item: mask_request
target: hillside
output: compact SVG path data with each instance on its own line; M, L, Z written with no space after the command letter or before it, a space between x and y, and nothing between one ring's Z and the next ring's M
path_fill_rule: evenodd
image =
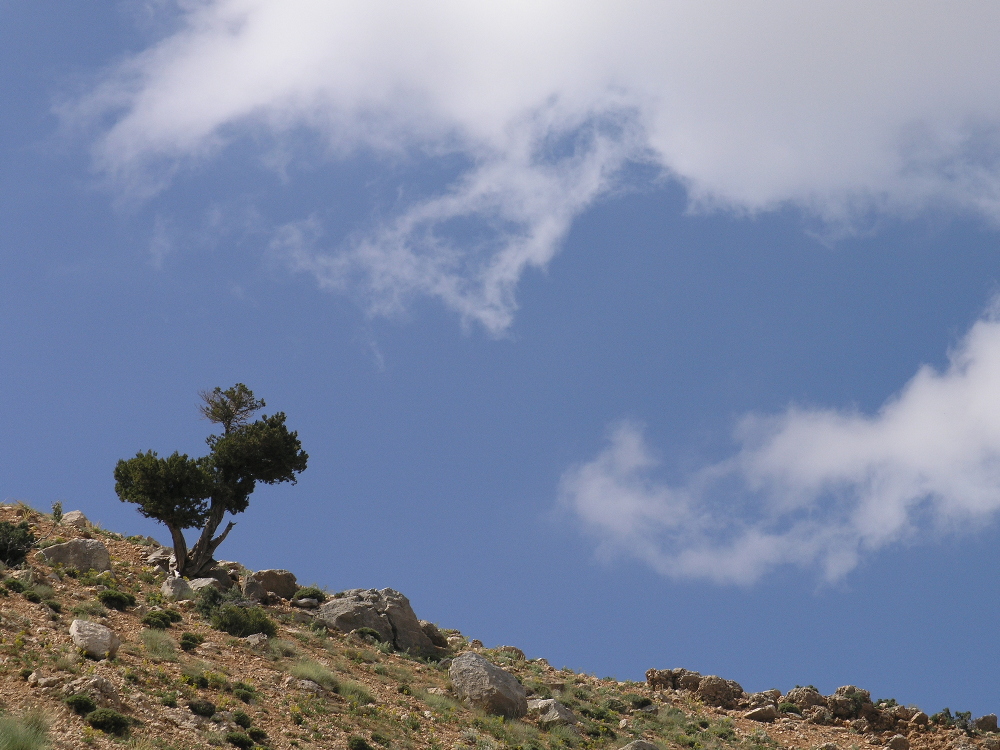
M199 594L197 600L170 601L163 596L167 551L150 539L117 535L69 515L60 523L23 505L0 506L0 522L26 523L38 541L24 563L4 570L0 602L0 692L6 717L0 721L0 748L45 747L42 736L55 748L167 748L245 747L294 748L539 750L619 748L638 739L662 748L773 750L780 748L857 748L888 745L893 750L1000 749L995 717L934 716L887 701L875 705L865 691L849 687L823 697L810 688L746 695L737 683L684 670L651 670L646 683L619 682L551 667L544 659L526 659L516 647L487 648L457 632L414 623L406 598L375 592L331 594L308 590L297 594L305 603L266 593L262 584L236 563L219 563L228 578L230 610L218 594ZM521 719L505 718L460 701L460 664L479 665L471 651L515 677L532 711ZM335 614L353 602L389 596L389 615L349 634L329 625ZM212 626L228 622L220 612L262 612L238 593L254 594L254 584L274 635L233 636ZM113 658L84 657L70 632L74 620L109 628L121 642ZM84 571L46 559L78 538L94 541L69 545L110 553L109 571ZM96 716L124 717L128 724L105 731L90 726ZM405 653L396 649L408 637L415 646ZM106 631L77 623L75 630ZM195 587L218 590L203 579ZM31 728L45 723L46 734Z

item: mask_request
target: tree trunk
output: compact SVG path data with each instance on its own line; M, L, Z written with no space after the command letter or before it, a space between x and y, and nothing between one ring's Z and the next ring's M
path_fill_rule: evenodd
M173 572L176 575L184 575L184 570L187 564L188 556L187 545L181 529L173 525L167 524L172 537L175 562Z
M215 532L223 520L226 510L225 504L213 502L210 511L209 516L198 540L188 555L184 566L181 570L181 575L191 578L199 577L210 565L213 561L213 554L234 526L235 522L229 522L225 530L218 537L212 538Z

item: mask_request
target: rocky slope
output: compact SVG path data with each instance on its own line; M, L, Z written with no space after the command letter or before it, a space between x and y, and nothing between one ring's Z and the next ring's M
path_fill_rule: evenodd
M22 565L4 570L0 595L0 697L7 718L0 719L0 745L20 731L28 747L160 748L253 747L279 748L545 750L619 748L634 742L632 750L691 748L695 750L859 749L885 745L891 750L1000 749L996 717L934 716L889 701L874 703L866 691L848 686L827 697L809 688L748 694L735 682L686 670L650 670L645 683L619 682L553 668L543 659L528 659L515 647L484 648L480 642L417 620L404 596L390 590L331 593L299 588L292 575L282 571L251 572L236 563L220 563L209 578L186 582L168 576L169 551L147 538L128 538L90 526L81 515L68 514L59 522L19 504L0 507L0 522L26 523L39 541Z

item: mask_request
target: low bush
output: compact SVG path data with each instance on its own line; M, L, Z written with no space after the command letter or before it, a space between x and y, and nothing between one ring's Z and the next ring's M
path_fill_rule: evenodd
M372 640L376 642L382 642L383 638L381 634L372 628L366 627L362 627L351 631L351 635L355 636L364 640Z
M247 733L256 743L263 744L267 739L268 735L263 729L255 727L251 727L247 729Z
M130 720L124 715L111 709L102 708L89 713L86 717L85 721L93 728L115 736L122 736L127 732L130 725Z
M347 746L349 750L374 750L374 748L363 738L354 734L347 740Z
M778 711L782 713L791 713L801 715L801 710L796 704L789 702L783 702L778 705Z
M35 603L42 603L42 597L34 590L29 588L22 593L23 597L30 602Z
M251 704L257 696L256 689L250 684L243 682L235 682L232 687L234 697L247 704Z
M231 604L225 604L217 609L211 617L212 627L237 637L244 637L262 632L269 637L274 637L277 632L277 627L260 606L242 607Z
M180 646L185 651L194 651L204 640L203 636L188 632L183 632L180 637Z
M64 702L71 710L80 715L86 715L97 709L95 701L88 695L82 694L76 694L66 698Z
M123 611L128 608L135 606L136 602L135 596L129 592L125 592L114 589L106 589L106 590L98 592L97 597L102 604L107 607L116 610Z
M140 622L147 627L162 630L170 628L173 623L180 620L180 615L169 610L153 610L144 615Z
M103 617L108 614L108 610L98 602L94 601L87 601L73 607L71 611L74 615L85 618L90 617Z
M252 724L252 718L242 710L237 710L233 712L233 720L236 725L244 729L249 728Z
M308 659L303 659L292 666L290 672L295 678L309 680L332 692L337 692L340 686L336 676L327 668L318 662Z
M327 597L327 593L316 587L304 587L297 590L293 596L293 600L306 599L304 598L314 599L321 603L325 601Z
M246 733L240 732L227 732L225 735L225 741L234 746L243 750L250 750L256 744Z
M633 693L628 693L623 696L624 700L634 709L638 710L652 705L653 701L649 697Z
M11 578L3 581L5 588L9 591L16 593L22 593L26 590L27 586L21 581L19 579Z
M140 638L146 650L154 660L163 661L176 661L177 657L174 643L170 637L165 634L162 630L156 629L143 630L140 634Z
M9 522L3 521L0 524L0 561L9 566L14 566L24 562L28 553L36 543L36 538L31 530L27 521L23 521L15 525Z
M358 683L350 681L346 681L342 683L337 691L340 695L352 702L361 705L366 705L376 702L373 697L364 686Z
M216 712L216 706L209 701L201 699L196 699L188 702L188 707L191 712L197 715L207 718L211 718Z

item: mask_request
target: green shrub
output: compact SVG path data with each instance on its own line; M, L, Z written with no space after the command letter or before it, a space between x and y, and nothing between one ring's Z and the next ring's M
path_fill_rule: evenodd
M80 715L86 715L96 710L97 706L93 699L89 695L81 694L76 694L66 698L64 702L71 710Z
M149 612L142 617L140 622L147 627L160 630L164 630L171 627L173 620L170 616L167 611L161 610L155 610Z
M275 624L260 606L242 607L231 604L225 604L217 609L211 617L211 623L213 627L236 637L244 637L261 632L269 637L276 635L277 629Z
M36 537L31 531L27 521L23 521L15 525L9 522L3 521L0 524L0 561L9 566L14 566L24 562L28 553L36 543Z
M263 729L255 727L251 727L247 729L247 734L256 742L262 744L267 740L268 735Z
M39 712L30 712L19 718L10 715L0 716L0 747L11 750L42 750L49 747L48 736L48 723L44 715Z
M327 597L326 593L317 587L304 587L297 590L293 596L293 600L297 600L307 598L316 600L321 603L325 601Z
M364 686L358 683L350 681L344 681L336 692L351 701L360 705L367 705L375 702L373 696L368 692Z
M188 702L188 707L194 714L208 718L210 718L216 713L216 706L209 701L201 699L196 699Z
M186 672L181 675L181 680L183 683L199 689L208 689L208 680L205 675L199 672Z
M778 711L782 713L793 713L801 716L801 710L796 704L789 702L784 702L778 705Z
M30 602L35 603L41 603L42 599L40 595L32 589L29 588L22 593L23 597Z
M62 609L62 605L57 600L51 599L46 599L42 602L56 613L61 613Z
M242 750L249 750L256 744L246 733L240 732L229 732L225 734L226 742Z
M653 701L648 697L633 693L628 693L623 696L624 700L634 709L638 710L652 705Z
M131 593L109 588L105 590L98 592L97 597L104 606L121 611L131 607L135 606L136 602L135 596Z
M347 740L347 746L349 750L374 750L374 748L363 738L354 734Z
M160 700L161 705L171 708L177 708L177 693L172 691L163 695Z
M101 617L106 616L108 612L106 608L98 602L94 601L87 601L73 607L71 611L74 615L85 618L90 617Z
M189 632L183 632L180 637L180 646L185 651L193 651L205 640L202 636Z
M168 661L176 661L177 659L174 642L162 630L154 629L143 630L140 634L140 638L146 650L155 660Z
M371 737L372 741L385 747L390 747L391 742L388 738L378 733L372 732Z
M242 710L237 710L233 712L233 720L236 725L244 729L249 728L252 724L252 718Z
M373 640L377 642L383 642L383 637L379 632L369 627L362 627L351 631L351 634L364 640Z
M257 696L256 689L250 684L243 682L237 682L232 685L233 694L236 698L247 704L251 704Z
M120 736L124 735L128 730L130 723L129 718L114 710L105 708L101 708L89 713L84 720L92 727L111 735Z
M21 581L18 579L12 578L4 580L4 586L10 591L16 593L22 593L26 590L27 586Z

